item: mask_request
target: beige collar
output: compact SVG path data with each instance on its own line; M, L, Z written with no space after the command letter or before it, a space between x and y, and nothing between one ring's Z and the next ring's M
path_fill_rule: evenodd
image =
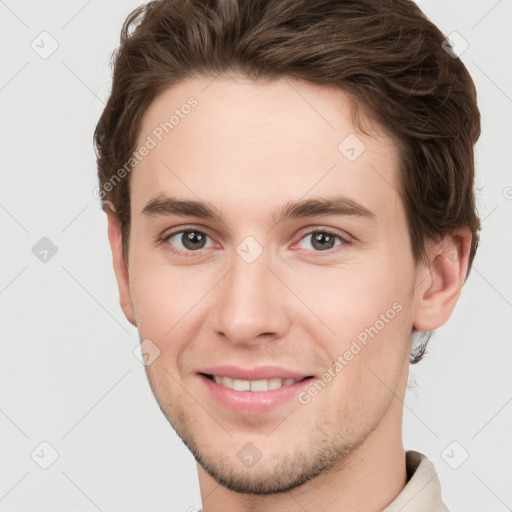
M406 451L406 462L408 481L405 487L393 502L385 508L382 512L449 512L447 508L442 501L440 483L433 464L426 456L416 451Z

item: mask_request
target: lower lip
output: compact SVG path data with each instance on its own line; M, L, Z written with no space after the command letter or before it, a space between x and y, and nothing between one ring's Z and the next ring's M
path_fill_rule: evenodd
M211 395L223 406L239 414L250 415L258 415L270 411L276 407L296 397L300 391L309 386L313 378L307 378L299 382L273 390L256 392L257 391L236 391L218 384L214 381L200 374L199 376L206 386Z

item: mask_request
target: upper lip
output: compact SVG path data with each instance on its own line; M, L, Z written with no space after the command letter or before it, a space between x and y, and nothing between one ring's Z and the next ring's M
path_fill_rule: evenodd
M246 368L230 365L221 365L201 369L198 373L221 376L230 377L234 379L249 380L259 380L275 378L280 378L284 379L291 378L298 380L310 376L307 374L277 366L261 366L253 368Z

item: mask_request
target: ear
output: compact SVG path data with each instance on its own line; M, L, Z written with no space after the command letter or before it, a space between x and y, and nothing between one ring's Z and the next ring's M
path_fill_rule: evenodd
M418 267L415 288L416 295L413 328L424 332L433 331L445 323L450 318L458 299L467 274L472 235L468 228L464 227L456 230L443 238L441 242L433 243L428 250L428 263Z
M120 298L120 305L127 319L132 325L136 326L134 311L131 299L129 284L129 280L128 267L122 254L122 239L120 225L117 215L112 206L106 205L105 210L107 214L108 224L108 236L112 252L113 260L113 265L118 285Z

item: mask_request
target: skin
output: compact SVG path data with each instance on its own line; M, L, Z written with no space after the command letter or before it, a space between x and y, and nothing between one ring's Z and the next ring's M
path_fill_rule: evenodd
M114 210L108 211L108 229L122 308L129 321L137 327L141 340L149 339L160 349L160 356L146 368L150 385L163 413L196 458L204 512L323 510L379 511L393 501L406 484L405 456L402 440L402 416L413 327L424 332L436 329L449 319L466 276L471 235L465 227L453 232L440 244L428 243L428 262L414 263L402 201L397 193L399 156L396 144L379 126L366 119L369 135L358 133L351 122L351 102L346 94L338 89L291 80L255 81L225 75L214 80L209 77L188 79L161 93L147 109L141 125L139 143L193 95L199 104L131 171L130 178L132 220L127 264L122 257L119 225ZM211 398L196 373L205 366L228 363L246 367L278 365L320 378L365 328L371 326L397 302L402 308L306 406L292 399L269 412L250 416L228 411ZM340 193L374 212L374 217L321 215L273 223L270 215L289 201L324 197ZM222 212L222 221L201 218L142 214L145 204L161 193L210 203ZM349 161L337 148L348 134L356 134L367 148L355 161ZM252 264L236 254L237 246L250 235L264 251ZM208 234L204 245L185 245L181 235L164 238L181 227ZM236 454L249 441L263 456L251 468L242 464ZM312 231L324 228L342 237L332 247L313 245ZM191 256L171 253L172 247Z

